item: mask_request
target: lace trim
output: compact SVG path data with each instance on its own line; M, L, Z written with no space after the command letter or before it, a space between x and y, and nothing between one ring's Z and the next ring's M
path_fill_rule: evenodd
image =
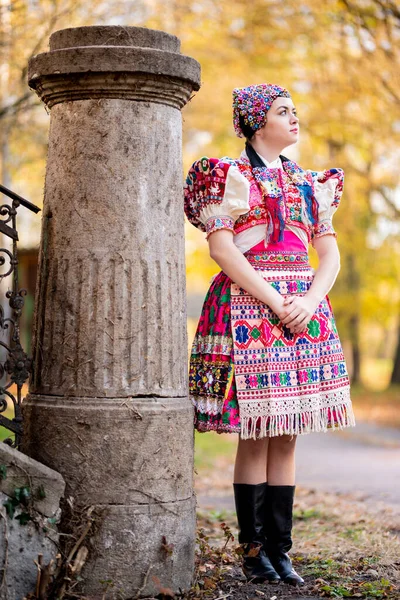
M220 397L215 397L213 398L209 396L190 395L190 399L193 405L199 412L208 414L209 415L217 415L221 413L223 408L224 398Z
M224 336L213 336L211 335L203 337L204 336L197 335L194 340L192 345L191 352L192 355L201 354L215 354L230 355L232 350L232 338Z
M241 402L239 406L241 427L241 439L255 439L265 437L272 437L285 434L292 435L299 435L314 432L325 432L329 429L342 429L346 427L355 426L355 418L350 397L350 388L312 395L306 398L291 399L285 403L281 402L281 410L272 410L272 405L268 400L254 403ZM192 395L191 399L193 404L199 412L215 415L222 413L224 398L211 398ZM332 424L332 413L334 409L337 424Z
M348 386L335 390L317 392L306 396L294 397L268 398L264 399L259 398L255 401L239 401L240 415L255 418L266 416L297 414L330 408L342 404L351 404L350 391L350 386ZM215 415L222 412L224 398L218 397L206 396L194 394L190 396L193 404L199 412Z
M272 437L285 434L294 435L306 434L312 432L326 432L332 419L332 411L335 411L337 423L335 427L341 429L351 426L355 426L355 419L350 398L350 388L331 392L313 397L306 399L310 406L314 400L313 409L289 412L284 412L269 414L263 409L262 403L257 403L261 406L252 407L240 405L241 435L242 439L254 439L268 436ZM318 402L320 406L316 409ZM290 415L290 420L286 417Z

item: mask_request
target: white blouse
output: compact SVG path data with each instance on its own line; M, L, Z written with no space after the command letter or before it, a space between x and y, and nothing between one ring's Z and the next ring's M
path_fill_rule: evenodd
M242 175L237 167L232 165L228 170L223 201L218 204L209 204L203 207L198 218L206 227L207 220L217 217L226 218L235 221L242 215L247 213L250 209L249 198L250 182ZM337 208L337 204L332 205L338 179L329 179L325 182L314 181L314 192L319 205L318 214L318 223L324 221L328 231L332 220L332 216ZM233 240L239 250L244 253L252 247L265 239L266 224L260 224L247 229L234 235ZM285 224L285 229L294 233L303 243L306 250L308 249L308 240L307 233L299 227ZM259 155L265 165L269 168L277 168L284 169L280 157L269 163L263 156ZM243 152L242 156L248 157Z

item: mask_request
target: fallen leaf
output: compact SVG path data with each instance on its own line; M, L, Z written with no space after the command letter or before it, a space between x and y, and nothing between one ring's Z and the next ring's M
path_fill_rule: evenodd
M258 555L260 551L260 546L258 546L250 549L247 554L248 557L253 557L258 556Z
M210 578L206 577L204 579L204 588L207 589L214 589L216 588L216 584L214 580Z

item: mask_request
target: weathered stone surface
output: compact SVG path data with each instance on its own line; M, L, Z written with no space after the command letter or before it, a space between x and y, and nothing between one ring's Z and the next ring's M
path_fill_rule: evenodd
M191 498L193 491L193 411L186 398L87 398L42 396L30 394L24 404L24 418L27 424L24 449L31 456L67 475L67 494L91 504L119 504L124 505L153 503L180 502ZM39 443L46 436L46 444Z
M163 503L149 502L145 504L109 506L102 525L93 542L98 550L90 566L90 579L86 579L82 587L86 594L95 594L100 589L99 580L111 580L114 584L108 595L115 598L135 598L135 592L145 583L145 577L148 582L145 587L147 596L154 596L160 593L160 587L175 588L178 580L182 590L190 589L192 574L190 566L194 555L195 499L193 497L179 502ZM87 568L82 571L82 576L87 578L89 572ZM164 541L170 550L164 546Z
M51 51L68 48L72 48L86 46L131 46L151 48L179 53L180 51L180 40L176 36L159 30L155 30L143 27L115 26L112 27L99 25L73 28L68 28L56 31L50 36L49 45Z
M18 507L12 520L7 516L4 504L9 497L0 491L0 581L2 581L5 570L5 583L0 588L0 600L21 600L29 593L35 592L35 585L37 577L37 568L34 561L38 559L39 552L43 555L43 564L47 564L56 557L58 551L56 543L57 537L56 533L52 534L51 538L31 521L22 526L16 518L24 510ZM55 529L55 525L50 523L38 513L36 517L41 526Z
M84 99L91 100L95 99L112 98L154 103L181 109L188 100L187 82L179 79L160 75L156 79L147 73L137 72L122 72L118 75L114 75L108 72L90 72L81 74L77 73L63 76L59 75L44 77L34 84L37 92L50 109L60 102L78 101Z
M40 463L19 451L3 443L0 443L0 465L6 466L6 477L0 480L0 491L9 496L13 496L15 488L26 486L29 487L34 498L33 507L44 516L53 517L59 512L60 499L64 496L65 483L61 475L54 470ZM44 498L35 498L40 487L46 493Z
M84 591L95 596L105 592L100 580L111 579L121 588L119 598L151 595L157 580L177 591L189 587L194 563L195 509L193 498L193 410L188 399L184 237L180 109L200 83L199 63L179 54L179 40L164 33L140 28L88 27L56 32L51 39L51 51L31 59L28 81L51 110L51 117L33 344L34 372L24 407L26 433L22 450L64 475L67 497L72 496L74 504L106 507L108 515L89 541L90 555L84 570ZM171 556L161 550L163 535L172 546Z
M180 148L181 116L177 110L156 104L104 99L97 101L80 101L57 105L52 109L42 233L36 331L36 342L42 351L35 353L35 374L29 390L33 393L49 393L55 395L109 397L152 395L169 397L186 396L186 354L184 361L182 353L186 337L186 325L181 152Z
M0 600L20 600L30 592L34 592L37 575L37 568L34 563L39 554L43 554L43 564L48 564L58 553L58 542L57 523L61 516L60 501L64 493L65 483L60 474L5 444L0 442L0 465L5 467L5 478L0 480L0 581L6 582L0 588ZM32 503L27 507L17 504L13 517L7 513L5 503L14 497L16 488L29 487ZM28 512L32 519L25 524L21 524L17 517ZM40 489L45 492L45 497L40 499L35 497Z
M35 56L29 62L28 78L29 84L49 107L66 101L99 98L121 98L128 100L150 101L180 109L185 105L192 91L200 88L200 70L197 61L179 53L180 43L177 37L158 31L144 28L95 26L62 30L53 34L50 39L50 52L42 53Z

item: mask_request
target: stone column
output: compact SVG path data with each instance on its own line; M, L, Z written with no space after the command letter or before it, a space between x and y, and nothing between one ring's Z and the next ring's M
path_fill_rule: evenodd
M134 596L140 588L143 596L157 594L159 585L185 589L190 586L194 566L195 504L193 489L193 412L188 398L184 234L180 111L193 91L199 89L200 67L196 61L180 54L179 38L160 31L133 27L95 26L59 30L50 37L50 51L33 57L29 65L29 84L51 111L33 347L34 372L24 407L26 432L23 449L27 454L61 473L67 484L66 497L73 496L74 506L92 505L105 507L104 518L91 536L90 555L83 572L85 594L98 594L105 589L99 580L113 580L113 590L126 598ZM165 542L173 550L165 552Z

